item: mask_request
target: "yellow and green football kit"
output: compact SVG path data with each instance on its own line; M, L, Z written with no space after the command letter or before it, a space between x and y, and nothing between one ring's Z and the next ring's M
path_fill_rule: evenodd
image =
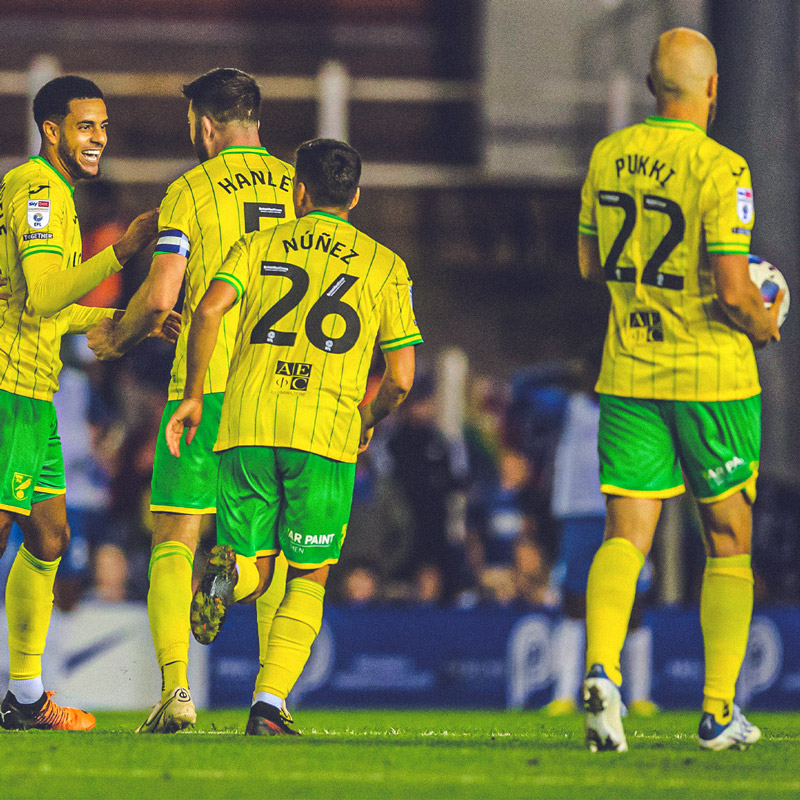
M659 499L683 492L683 472L700 501L716 503L740 491L753 500L760 448L760 389L752 345L744 333L732 326L715 301L715 284L709 254L748 254L754 215L753 192L746 160L710 139L700 127L688 121L651 117L645 123L628 127L602 140L594 150L582 194L579 230L583 236L597 237L600 257L612 301L598 390L601 395L599 443L602 488L605 494ZM736 680L744 656L752 608L752 573L749 554L707 559L700 607L706 659L703 709L724 725L730 720ZM626 537L607 538L594 557L587 585L587 667L601 664L612 681L621 683L619 660L644 555Z
M186 372L186 350L193 312L232 246L243 234L270 228L295 216L292 200L293 167L273 156L262 147L231 147L187 172L170 185L161 206L159 221L159 237L155 253L179 254L187 258L182 328L177 344L169 388L169 403L162 418L162 429L183 394ZM197 435L199 443L206 442L207 446L191 448L191 458L176 459L169 453L163 436L159 435L155 456L150 510L194 514L216 513L216 480L219 457L211 450L218 428L222 394L225 388L238 320L236 310L223 319L219 337L205 378L206 412Z
M683 480L676 464L678 459L692 486L704 500L714 501L746 486L752 496L758 468L760 416L758 403L746 402L761 392L752 345L746 335L732 325L715 301L715 285L708 254L748 254L754 217L753 193L748 165L741 157L709 138L699 126L687 121L651 117L641 124L628 127L602 140L594 150L582 192L579 232L596 238L612 302L597 392L616 399L605 403L601 415L601 481L604 493L663 498L683 492ZM639 449L630 447L631 437L640 442L662 442L659 454L652 453L652 470L643 474ZM732 433L709 440L706 433L715 426ZM703 414L681 413L680 404L690 402ZM648 413L656 404L662 412Z
M252 553L283 551L292 565L311 567L337 561L349 512L360 429L358 406L363 397L372 353L376 341L384 352L422 343L413 312L410 280L403 260L341 218L317 210L298 220L241 238L214 277L234 287L242 307L216 446L216 450L276 448L313 454L314 471L327 461L331 480L306 480L310 493L319 487L318 507L332 508L328 487L337 484L342 506L341 513L331 511L326 520L303 520L303 512L284 508L272 530L234 530L242 523L233 514L248 492L261 496L264 502L274 503L246 477L246 470L220 469L218 541L234 544L230 537L249 538ZM282 481L285 455L278 453L272 471ZM341 477L343 465L349 466L349 489ZM313 507L315 501L305 498L306 507Z
M4 289L12 295L0 310L0 404L5 412L0 416L0 441L5 456L0 475L0 508L28 516L31 504L65 492L64 469L52 396L58 387L61 337L68 333L84 333L101 320L114 314L113 309L96 309L70 304L106 277L121 268L110 246L88 262L82 262L81 237L70 185L44 158L36 157L7 173L0 185L0 273L8 282ZM48 314L36 313L34 307Z
M115 312L111 309L84 308L72 304L106 277L121 268L111 247L82 263L81 238L70 185L44 158L36 157L6 174L0 186L0 274L8 280L5 289L11 295L0 311L0 446L4 458L0 474L0 509L24 516L30 515L33 504L65 493L64 467L52 394L58 389L61 337L66 333L83 333ZM9 672L12 682L38 680L53 603L53 586L60 559L45 562L28 551L23 543L16 556L6 585L6 613L8 620Z

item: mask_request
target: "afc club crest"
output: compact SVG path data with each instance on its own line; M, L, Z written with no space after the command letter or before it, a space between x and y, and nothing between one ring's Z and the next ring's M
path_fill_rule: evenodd
M34 200L28 200L27 218L29 226L34 229L40 229L45 227L49 224L50 214L50 200Z

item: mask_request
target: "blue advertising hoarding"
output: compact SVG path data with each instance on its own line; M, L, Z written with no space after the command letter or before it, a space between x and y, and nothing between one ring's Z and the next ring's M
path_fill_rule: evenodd
M520 610L488 607L464 610L421 607L329 608L325 612L323 626L302 676L290 698L290 705L320 707L447 707L460 708L541 707L553 698L553 636L559 616L548 610ZM755 612L747 656L738 687L738 701L749 708L788 709L800 707L800 609L782 608ZM653 637L653 700L664 708L697 708L701 700L703 679L703 651L697 610L667 608L652 611L645 617ZM254 607L233 608L219 639L210 647L208 673L210 705L220 708L248 705L257 671L258 650Z

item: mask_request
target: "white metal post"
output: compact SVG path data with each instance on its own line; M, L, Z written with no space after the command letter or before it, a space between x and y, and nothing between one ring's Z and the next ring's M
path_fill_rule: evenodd
M318 98L318 113L317 124L318 136L343 141L348 141L349 131L349 114L350 80L347 68L339 61L326 61L322 66L317 78Z
M30 65L27 75L27 91L29 102L28 108L30 109L35 95L44 84L61 74L59 62L54 56L47 54L41 54L34 57ZM39 131L33 118L29 115L28 134L28 155L35 155L39 153L41 142Z

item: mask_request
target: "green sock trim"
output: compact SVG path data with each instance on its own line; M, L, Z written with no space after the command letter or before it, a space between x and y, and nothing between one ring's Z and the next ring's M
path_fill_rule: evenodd
M708 557L706 560L706 569L723 568L738 568L751 569L751 554L743 554L741 555L726 557Z
M626 539L621 537L614 537L603 542L601 547L608 548L612 548L624 550L636 557L639 563L640 569L644 566L645 560L645 556L633 543Z
M160 543L153 548L148 568L148 580L150 580L153 565L158 561L163 558L174 556L182 556L188 561L190 568L193 567L193 555L189 547L180 542L169 541Z
M305 594L316 598L323 601L325 593L325 587L317 582L301 578L294 578L288 582L286 592L287 596L291 592L301 594Z
M19 548L18 555L34 569L43 573L53 572L57 570L61 560L60 557L54 561L44 561L37 558L29 552L23 543Z

